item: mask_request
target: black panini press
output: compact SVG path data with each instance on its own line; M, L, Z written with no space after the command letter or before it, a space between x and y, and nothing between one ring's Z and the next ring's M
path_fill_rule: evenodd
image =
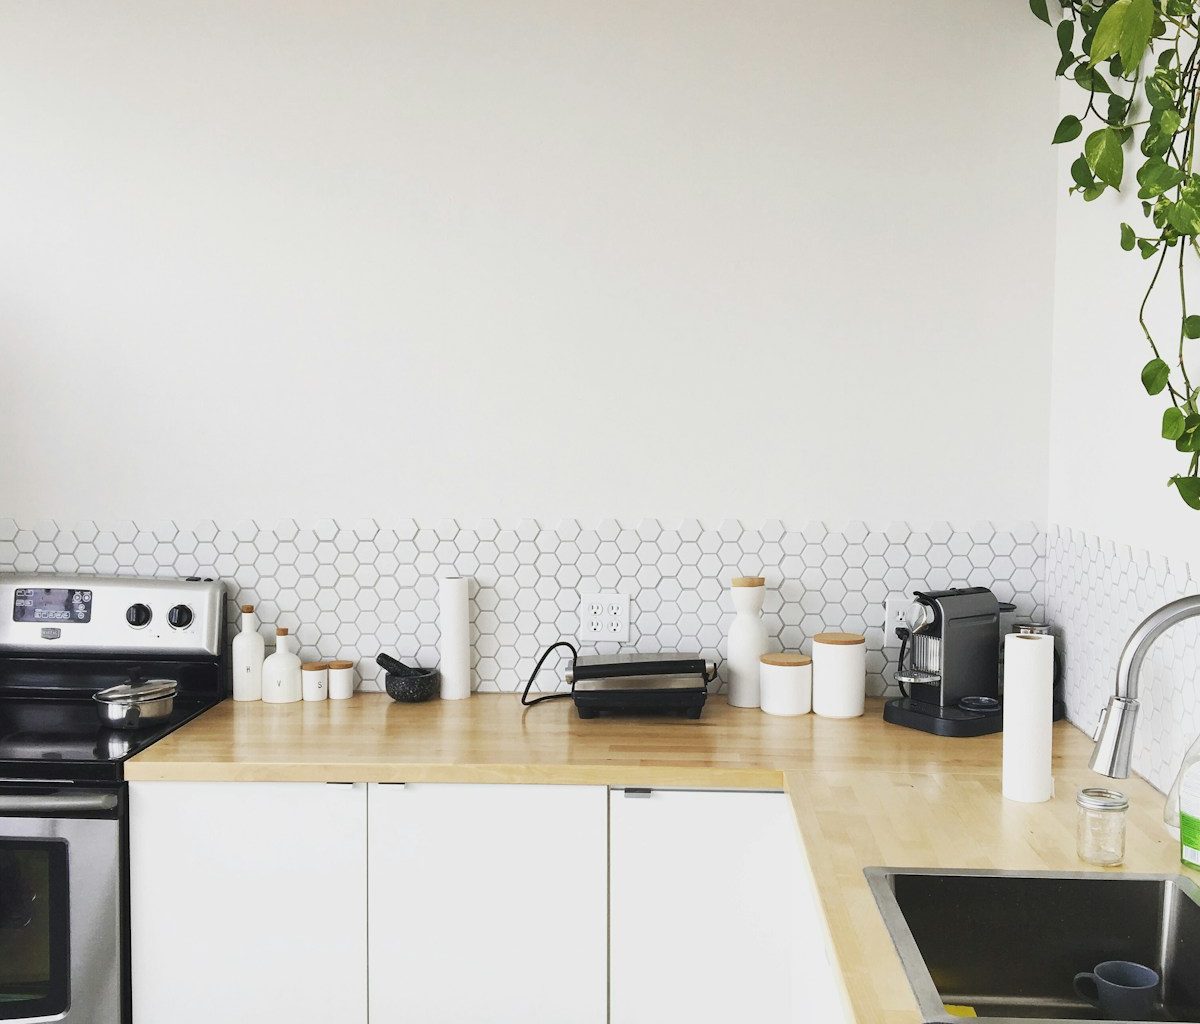
M676 714L692 719L699 719L708 694L708 684L716 680L716 665L699 654L659 654L626 653L614 655L583 655L576 658L573 671L567 672L567 682L572 683L572 695L580 718L588 719L604 714Z

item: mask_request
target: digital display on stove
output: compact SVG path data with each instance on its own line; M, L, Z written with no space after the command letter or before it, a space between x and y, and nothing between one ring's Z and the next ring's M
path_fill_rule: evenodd
M17 622L48 623L86 623L91 621L92 590L59 588L17 588L15 592L13 618Z

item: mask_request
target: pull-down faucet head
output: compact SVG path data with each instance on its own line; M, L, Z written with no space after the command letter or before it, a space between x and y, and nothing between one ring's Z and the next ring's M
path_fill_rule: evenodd
M1139 674L1146 655L1153 644L1163 632L1185 619L1200 615L1200 595L1193 595L1168 603L1147 616L1129 637L1123 649L1117 670L1115 694L1102 712L1094 734L1095 746L1090 765L1091 769L1110 778L1125 778L1129 777L1133 740L1139 706L1138 693Z

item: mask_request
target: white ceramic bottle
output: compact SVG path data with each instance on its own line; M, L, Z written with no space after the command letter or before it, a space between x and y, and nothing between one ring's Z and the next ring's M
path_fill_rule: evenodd
M761 577L737 577L732 580L731 595L736 614L729 628L727 651L728 679L728 698L731 705L739 707L760 707L760 660L768 646L767 630L761 614L765 596L765 579Z
M232 645L233 681L233 698L237 701L256 701L262 698L262 674L265 652L265 642L259 630L254 605L246 604L241 606L242 617L241 630L234 639Z
M281 627L276 630L276 648L274 653L264 660L262 670L262 701L270 703L290 703L300 701L302 697L301 663L299 657L290 649L290 640L287 629Z

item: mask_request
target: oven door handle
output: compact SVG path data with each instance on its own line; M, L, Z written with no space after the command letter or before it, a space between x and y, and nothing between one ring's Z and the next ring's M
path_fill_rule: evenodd
M72 793L29 794L0 793L0 816L7 814L50 816L63 816L81 813L100 813L116 811L120 798L114 793L92 792L76 792Z

